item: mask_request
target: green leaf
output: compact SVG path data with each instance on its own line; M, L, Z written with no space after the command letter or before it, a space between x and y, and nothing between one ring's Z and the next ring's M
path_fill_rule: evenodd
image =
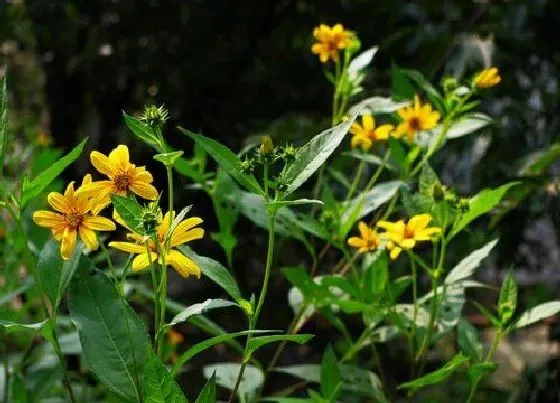
M331 401L335 400L340 388L342 382L342 378L337 358L330 344L329 344L326 349L322 359L320 375L321 373L320 386L322 396Z
M203 183L205 180L203 173L199 171L192 160L188 160L184 158L180 157L175 161L174 168L180 174L192 179L196 183Z
M104 275L99 274L88 277L87 273L83 272L72 280L69 296L69 307L72 321L78 329L85 359L88 366L106 388L118 395L123 400L129 402L137 402L142 395L140 385L144 370L144 364L146 357L146 349L149 344L149 340L143 323L120 296L110 280Z
M492 119L488 116L484 114L480 113L472 113L466 115L459 120L451 126L445 136L450 139L458 138L472 133L482 128L487 126L492 123ZM434 130L435 136L437 136L441 127Z
M265 402L284 403L308 403L312 402L312 400L305 398L282 397L277 397L271 396L273 397L265 397L260 399L261 402Z
M355 113L348 121L324 131L318 135L314 137L306 144L298 150L295 159L292 164L290 164L281 178L282 183L286 184L287 188L284 194L287 195L293 192L298 188L312 175L313 175L335 150L343 140L357 115Z
M7 146L8 134L8 111L7 105L8 101L7 86L7 71L4 76L0 85L0 176L2 176L4 163Z
M214 372L210 379L209 379L200 393L195 403L216 403L216 377Z
M209 299L201 303L195 304L189 306L180 313L174 316L173 320L166 326L173 326L179 323L185 322L189 318L194 315L200 315L210 310L220 308L232 306L237 306L237 304L223 299Z
M196 263L201 270L202 274L218 285L231 296L234 300L239 301L243 299L236 281L228 270L218 262L210 258L197 255L192 249L184 245L180 247L182 252Z
M371 301L379 299L384 293L389 283L389 261L386 253L366 254L362 261L362 267L365 273L363 284L364 293L369 299Z
M399 102L387 97L381 97L375 96L363 100L349 109L348 114L351 115L362 112L368 112L373 115L378 114L387 113L391 113L406 106L410 105L410 101Z
M482 305L476 301L472 301L486 318L490 321L495 328L499 328L500 326L500 322L498 318Z
M248 361L254 352L264 345L272 343L279 341L283 341L294 342L300 344L304 344L308 342L314 336L310 334L298 334L296 335L277 335L261 336L255 337L250 339L247 346L247 351L244 360Z
M390 137L388 141L388 144L390 152L390 158L392 165L393 165L404 174L404 173L408 172L409 168L409 162L407 158L407 154L405 149L402 143L397 139Z
M149 403L188 403L180 387L175 381L164 365L154 353L151 347L146 348L147 353L144 368L144 378L143 382L144 396L144 402Z
M469 358L461 353L459 353L443 366L437 370L427 374L420 378L399 385L397 389L410 389L417 390L429 385L437 384L448 378L453 372L457 370L470 360Z
M507 275L502 284L499 297L498 308L499 315L501 320L504 324L508 322L511 318L515 312L517 305L517 296L518 292L516 280L513 271L510 270Z
M491 362L479 362L475 363L469 367L468 374L472 382L479 382L484 375L489 374L495 372L498 368L498 364Z
M440 94L424 76L419 72L415 70L404 69L400 69L401 73L410 80L417 84L426 94L430 100L439 111L444 111L444 102L442 97Z
M243 173L241 167L241 161L237 155L230 151L227 147L212 139L179 127L180 131L191 138L207 152L220 166L223 170L229 174L248 190L261 195L264 193L260 186L253 175Z
M364 396L372 398L372 401L380 403L390 403L383 391L383 385L377 376L372 372L353 365L344 364L340 366L342 379L345 380L341 388L345 391L351 392L352 394Z
M545 149L534 152L524 157L518 170L518 175L523 176L536 176L544 174L547 168L560 157L560 143L555 143L545 148Z
M345 238L348 233L356 222L362 218L380 207L394 196L403 182L399 181L392 181L375 185L370 191L362 193L348 202L343 203L343 208L341 232L341 238Z
M48 319L41 322L33 323L29 324L25 324L9 321L4 320L0 320L0 327L4 328L7 333L15 332L18 331L31 330L35 332L40 332L47 323Z
M204 377L208 379L212 377L215 372L216 382L220 386L229 390L233 390L235 385L241 364L235 363L218 363L210 365L204 367L203 370ZM254 400L257 390L262 386L264 379L263 372L256 367L249 365L246 368L238 389L237 394L241 402L250 402Z
M369 49L361 53L352 59L348 66L348 74L351 81L355 80L360 72L366 68L370 64L378 50L378 46L374 46Z
M439 179L436 174L433 170L429 165L430 164L425 164L422 169L419 179L419 192L423 195L428 196L432 196L432 190L434 185L440 183Z
M329 403L329 400L328 400L324 398L318 393L315 391L311 389L308 389L307 391L309 396L310 396L312 402L315 403Z
M320 200L310 199L298 199L296 200L290 200L274 201L266 203L264 204L267 206L272 206L279 207L295 205L313 204L317 204L321 205L325 204Z
M469 210L460 216L455 222L452 228L451 234L446 238L449 240L476 218L489 211L497 205L510 188L520 183L521 182L511 182L494 189L485 189L471 199L469 205Z
M560 301L552 301L550 302L544 303L536 306L528 310L522 314L516 322L514 326L515 328L519 328L527 326L537 322L541 320L556 314L560 311Z
M393 64L391 67L391 93L393 97L400 100L405 99L409 100L413 98L416 92L415 89L410 82L404 71Z
M142 222L143 213L143 209L141 205L134 199L122 196L115 194L111 194L110 196L114 207L122 219L130 229L140 234L144 234L144 228Z
M49 239L46 243L40 253L37 264L37 274L43 290L49 299L54 311L56 311L66 290L72 278L77 270L88 272L93 265L89 258L83 255L81 246L78 246L69 260L63 260L60 254L60 243L53 239Z
M86 138L68 154L67 154L29 182L24 182L24 184L21 199L21 205L23 206L38 195L57 177L62 173L64 169L76 160L81 154L88 139Z
M12 379L11 386L11 403L27 403L31 401L30 396L23 379L19 374L14 374Z
M463 352L469 357L471 358L472 362L478 362L482 360L483 349L479 339L477 331L473 325L469 322L463 319L460 319L457 328L457 340L461 350Z
M193 357L201 352L218 344L226 342L237 337L252 334L271 333L275 331L267 330L249 330L232 333L228 333L215 336L202 342L196 344L190 348L185 352L179 356L174 365L171 372L174 376L177 374L181 367Z
M470 277L474 274L476 268L480 265L481 261L487 257L492 249L497 245L498 239L489 242L483 247L472 252L454 267L447 276L445 280L445 284L450 285Z
M123 116L126 126L131 130L134 135L147 144L157 149L158 150L162 148L160 141L149 126L137 118L129 115L123 110Z
M167 167L173 167L176 161L179 157L183 155L183 151L175 151L173 152L158 154L154 155L154 159L161 162Z

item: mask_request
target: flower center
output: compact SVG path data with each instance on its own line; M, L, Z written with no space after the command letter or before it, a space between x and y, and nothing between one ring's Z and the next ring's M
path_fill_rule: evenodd
M369 250L376 249L378 244L376 239L372 238L366 240L366 245Z
M75 212L70 213L65 215L65 219L69 227L73 229L77 229L80 225L82 222L83 218L82 214L80 214L76 212Z
M408 124L411 130L415 131L419 131L421 128L421 123L419 118L417 117L413 117L408 120Z
M127 191L129 186L130 180L129 176L126 174L119 174L114 177L114 184L118 191Z
M414 230L408 227L408 226L405 228L404 237L406 239L414 239L415 234Z

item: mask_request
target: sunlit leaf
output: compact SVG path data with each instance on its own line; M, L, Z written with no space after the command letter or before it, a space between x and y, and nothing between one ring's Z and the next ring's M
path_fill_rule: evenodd
M398 389L410 389L417 390L429 385L440 383L446 379L454 372L460 368L470 359L461 353L459 353L442 367L434 371L412 381L400 384Z
M205 366L203 370L204 377L208 379L212 377L215 372L216 380L216 384L229 390L233 390L235 385L241 364L235 363L218 363ZM239 386L237 393L237 395L241 401L248 402L253 401L258 389L262 386L264 379L263 373L256 367L249 365L245 368L245 373Z
M560 301L552 301L550 302L544 303L536 306L528 310L522 314L516 322L514 326L515 328L519 328L527 326L537 322L541 320L556 314L560 311Z

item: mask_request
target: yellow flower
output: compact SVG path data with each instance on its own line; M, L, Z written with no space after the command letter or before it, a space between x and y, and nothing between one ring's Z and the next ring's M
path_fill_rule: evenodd
M361 221L358 225L358 228L360 233L360 237L352 237L348 239L348 245L358 249L359 252L364 253L370 251L376 250L379 246L381 241L378 235L374 229L368 227L365 222Z
M355 122L351 125L350 132L352 135L351 144L352 148L361 147L363 151L368 151L375 141L383 140L387 140L391 131L393 130L394 126L389 124L383 125L376 128L374 118L370 115L362 115L362 124Z
M320 26L315 28L313 32L313 35L317 41L312 45L311 49L313 54L318 54L321 62L326 63L331 59L336 62L340 59L339 51L348 47L352 44L353 38L353 33L344 29L343 25L337 24L332 27L322 24Z
M95 214L105 207L110 203L110 193L126 196L129 191L149 200L155 200L158 195L156 188L152 185L153 179L152 175L143 167L139 167L130 163L128 147L124 145L119 145L107 156L94 150L90 155L91 164L101 173L109 177L109 180L97 181L81 187L77 192L86 196L95 197Z
M415 134L420 131L429 130L436 126L441 116L439 112L432 109L431 104L426 104L422 106L418 96L415 96L414 102L414 106L403 107L396 112L403 120L403 122L399 124L395 132L395 137L399 138L406 135L408 141L412 142Z
M402 249L413 249L418 241L430 241L435 234L441 233L441 228L435 227L427 227L432 218L431 214L420 214L414 216L406 223L402 220L395 222L381 221L377 223L377 226L386 230L381 236L388 238L387 247L390 251L390 255L391 259L396 259L399 255Z
M194 228L204 221L198 217L192 217L182 221L175 227L167 245L164 244L170 221L170 214L168 211L156 228L156 232L159 243L165 250L165 263L170 265L182 276L186 278L193 275L200 279L201 271L195 262L174 248L190 241L202 238L205 231L201 228ZM161 257L153 240L148 240L149 256L143 241L143 236L135 233L130 233L126 236L135 242L110 242L109 246L122 251L139 254L134 259L132 263L132 270L137 271L145 269L152 263L156 262L161 264Z
M33 215L33 220L37 225L51 229L53 235L56 240L61 242L60 250L62 258L66 260L71 257L75 248L78 234L88 249L95 250L98 248L98 240L95 231L112 231L116 229L115 224L109 219L91 214L90 210L93 206L92 202L87 198L79 195L74 190L74 182L71 182L67 187L64 193L52 192L48 194L48 201L52 208L58 212L46 211L36 211ZM91 176L87 175L82 182L82 186L91 182Z
M501 82L501 77L497 68L493 67L488 69L483 70L476 75L473 81L474 85L479 88L483 89L492 87L496 85Z
M170 329L167 334L168 339L171 345L177 345L183 342L184 340L184 336L180 333L172 329Z

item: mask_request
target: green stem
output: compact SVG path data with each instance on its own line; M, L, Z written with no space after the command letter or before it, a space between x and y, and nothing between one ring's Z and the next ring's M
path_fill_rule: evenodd
M114 267L109 253L103 242L100 242L99 245L100 245L105 257L107 263L110 269L111 273L112 276L116 286L117 286L119 293L121 293L121 287L119 287L119 283L118 276Z
M412 275L413 297L413 319L411 329L411 333L409 342L411 351L411 356L414 357L415 355L416 333L417 328L416 324L418 309L418 297L417 274L416 265L414 260L410 260L411 269ZM412 361L411 366L411 371L412 373L414 368L414 364Z
M370 335L371 329L366 327L356 342L348 349L344 355L340 360L340 363L343 363L349 360L356 354L361 350L361 346Z
M155 295L154 300L154 344L156 352L159 348L158 343L159 319L160 310L159 305L159 300L157 297L157 281L154 262L153 263L151 256L151 252L148 243L150 241L146 241L145 244L146 251L148 258L150 270L152 281L152 285L153 291Z
M352 197L357 188L357 187L359 183L365 167L365 162L361 160L358 166L357 171L346 198L346 201L349 201Z
M486 357L485 362L489 363L492 359L495 352L503 336L507 331L504 333L501 329L497 329L496 335L494 339L490 349ZM479 376L474 379L472 383L467 401L467 403L471 402L475 395L479 384L482 378L483 377Z
M10 374L8 368L8 339L7 335L5 331L2 332L3 346L2 350L3 354L4 379L4 385L3 402L8 402L8 395L10 382Z
M383 171L388 159L390 156L390 151L391 150L387 149L383 158L382 162L378 167L375 172L366 186L365 191L369 191L374 186L378 179L380 175Z
M265 300L269 281L274 252L275 220L276 212L272 210L269 214L268 248L267 253L267 257L265 271L262 288L255 311L251 318L249 320L249 330L255 330L261 310ZM229 403L233 402L242 379L248 360L247 356L249 343L253 335L249 334L246 341L244 353L242 357L243 361L241 365L235 385L229 397Z

